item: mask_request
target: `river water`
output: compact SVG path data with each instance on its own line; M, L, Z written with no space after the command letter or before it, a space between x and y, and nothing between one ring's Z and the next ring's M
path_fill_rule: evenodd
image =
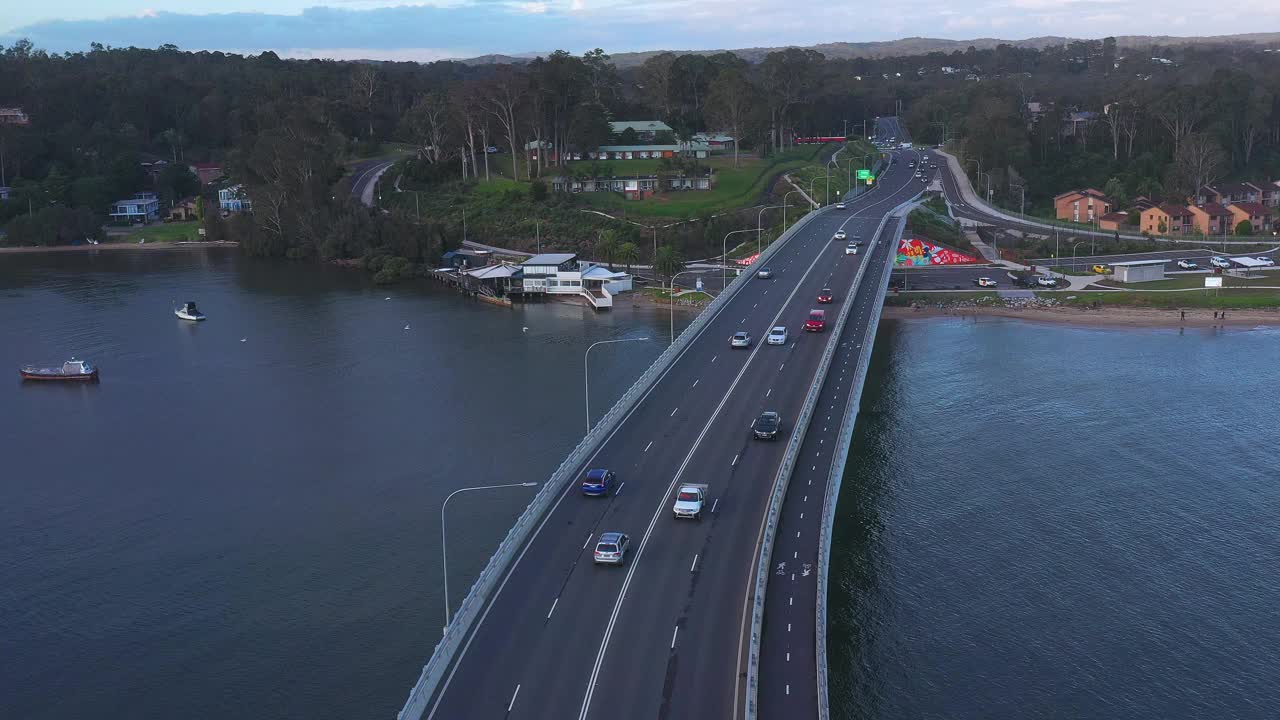
M593 413L598 416L664 347L666 315L623 306L606 315L563 303L493 309L427 286L371 287L359 272L244 259L229 251L0 256L0 370L14 374L0 385L0 718L390 718L398 710L442 628L439 504L456 487L544 480L582 435L582 352L594 340L646 336L660 340L598 347L591 356ZM1280 702L1276 471L1272 372L1279 359L1277 332L1126 332L945 319L883 324L845 485L836 534L832 624L833 701L839 718L1271 717ZM517 489L458 495L448 506L450 591L455 606L529 496ZM104 376L97 386L23 386L13 370L22 363L59 361L72 354L97 360ZM196 299L211 320L191 326L173 318L172 305Z

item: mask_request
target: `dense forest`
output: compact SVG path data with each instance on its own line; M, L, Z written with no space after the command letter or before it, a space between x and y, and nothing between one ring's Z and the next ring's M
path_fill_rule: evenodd
M618 69L601 49L577 56L562 51L521 64L369 63L281 59L269 52L255 56L94 46L84 53L48 54L23 41L0 51L0 107L21 107L30 124L0 126L0 185L13 188L0 213L8 244L59 244L98 234L111 202L145 189L156 192L165 206L201 190L187 164L218 161L253 201L253 214L227 218L205 211L203 221L208 239L234 237L248 253L333 260L396 256L422 263L461 239L457 208L374 211L353 204L340 188L346 162L379 155L392 141L412 150L399 171L415 184L463 202L490 182L507 181L523 207L546 205L549 214L574 207L575 198L552 192L538 178L562 172L551 166L566 151L586 151L610 140L609 120L661 119L682 136L699 131L721 131L739 139L739 152L762 156L786 152L798 135L861 134L880 115L902 112L917 139L948 142L979 164L997 202L1036 207L1063 190L1090 184L1118 197L1174 197L1213 179L1272 179L1280 172L1280 54L1232 46L1154 48L1120 55L1111 39L1034 50L1011 47L880 59L829 59L812 50L786 49L752 64L729 52L708 56L661 53L635 67ZM485 240L528 245L532 234L512 216L520 237L503 238L495 219ZM681 252L700 252L710 231L680 236ZM1077 111L1097 114L1068 134L1062 128ZM491 168L486 148L498 147L509 160ZM160 174L147 174L142 164L160 159L169 163ZM622 239L639 241L643 230L624 227ZM549 148L552 152L526 153L529 146Z

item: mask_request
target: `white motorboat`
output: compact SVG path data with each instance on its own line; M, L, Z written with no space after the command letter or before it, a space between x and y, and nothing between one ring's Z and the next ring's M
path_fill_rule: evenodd
M188 301L182 306L175 309L175 315L181 319L191 321L201 321L206 320L206 316L198 310L194 302Z

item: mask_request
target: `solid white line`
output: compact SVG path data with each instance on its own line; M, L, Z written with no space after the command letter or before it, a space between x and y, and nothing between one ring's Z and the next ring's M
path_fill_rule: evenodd
M507 712L510 713L513 707L519 692L521 686L518 683L513 694L510 702L507 709Z
M552 615L558 603L558 596L553 602L553 604L547 614L546 619L549 619Z
M673 630L673 634L670 647L672 650L675 647L678 634L678 624Z
M690 568L690 572L693 572L696 567L698 556L699 555L695 554Z
M653 444L653 441L650 441L646 446L643 452L647 452Z

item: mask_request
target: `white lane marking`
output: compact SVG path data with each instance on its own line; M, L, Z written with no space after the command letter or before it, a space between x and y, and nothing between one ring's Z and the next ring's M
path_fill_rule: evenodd
M624 488L626 483L624 482L620 484L617 490L615 491L614 495L615 497L621 494L623 489Z
M805 502L807 502L807 495L805 495L802 501Z
M739 458L739 454L735 454L735 456L731 462L731 466L736 466L736 464Z
M589 544L593 536L593 533L589 533L584 542L582 549L585 549Z
M643 452L647 452L653 444L653 441L650 441L646 446Z
M678 624L673 630L673 634L670 647L672 650L675 647L678 634Z
M558 603L558 596L553 602L553 604L547 614L546 619L549 619L552 615Z
M713 363L718 359L718 355L715 356L714 355L711 362Z
M804 514L803 511L800 515L800 519L802 519L804 518Z
M711 511L714 514L718 505L718 497L713 501L713 505Z
M792 628L792 624L788 622L787 627L787 632L791 632Z
M793 597L789 597L789 606L793 606L794 604L794 599Z
M800 531L797 531L796 536L798 538L800 537L801 533Z
M786 695L788 695L789 697L790 692L790 688L789 684L786 684L785 689L786 687Z
M793 559L798 559L798 551L794 551L796 552L793 552Z
M678 411L678 407L674 409L673 410L669 417L673 417L676 413Z
M507 709L507 712L510 713L513 707L519 692L521 686L518 683L513 694L510 702Z
M697 385L700 381L700 379L696 379L691 387L696 387Z
M698 556L699 555L695 554L690 568L690 572L692 573L696 567Z
M790 654L788 651L786 654L786 661L789 662L790 662Z
M770 396L772 391L772 388L771 388L767 391L766 396L766 398Z
M785 363L782 363L779 368L779 372L781 372L785 367Z
M746 318L744 318L740 320L740 324L742 324L744 323Z

